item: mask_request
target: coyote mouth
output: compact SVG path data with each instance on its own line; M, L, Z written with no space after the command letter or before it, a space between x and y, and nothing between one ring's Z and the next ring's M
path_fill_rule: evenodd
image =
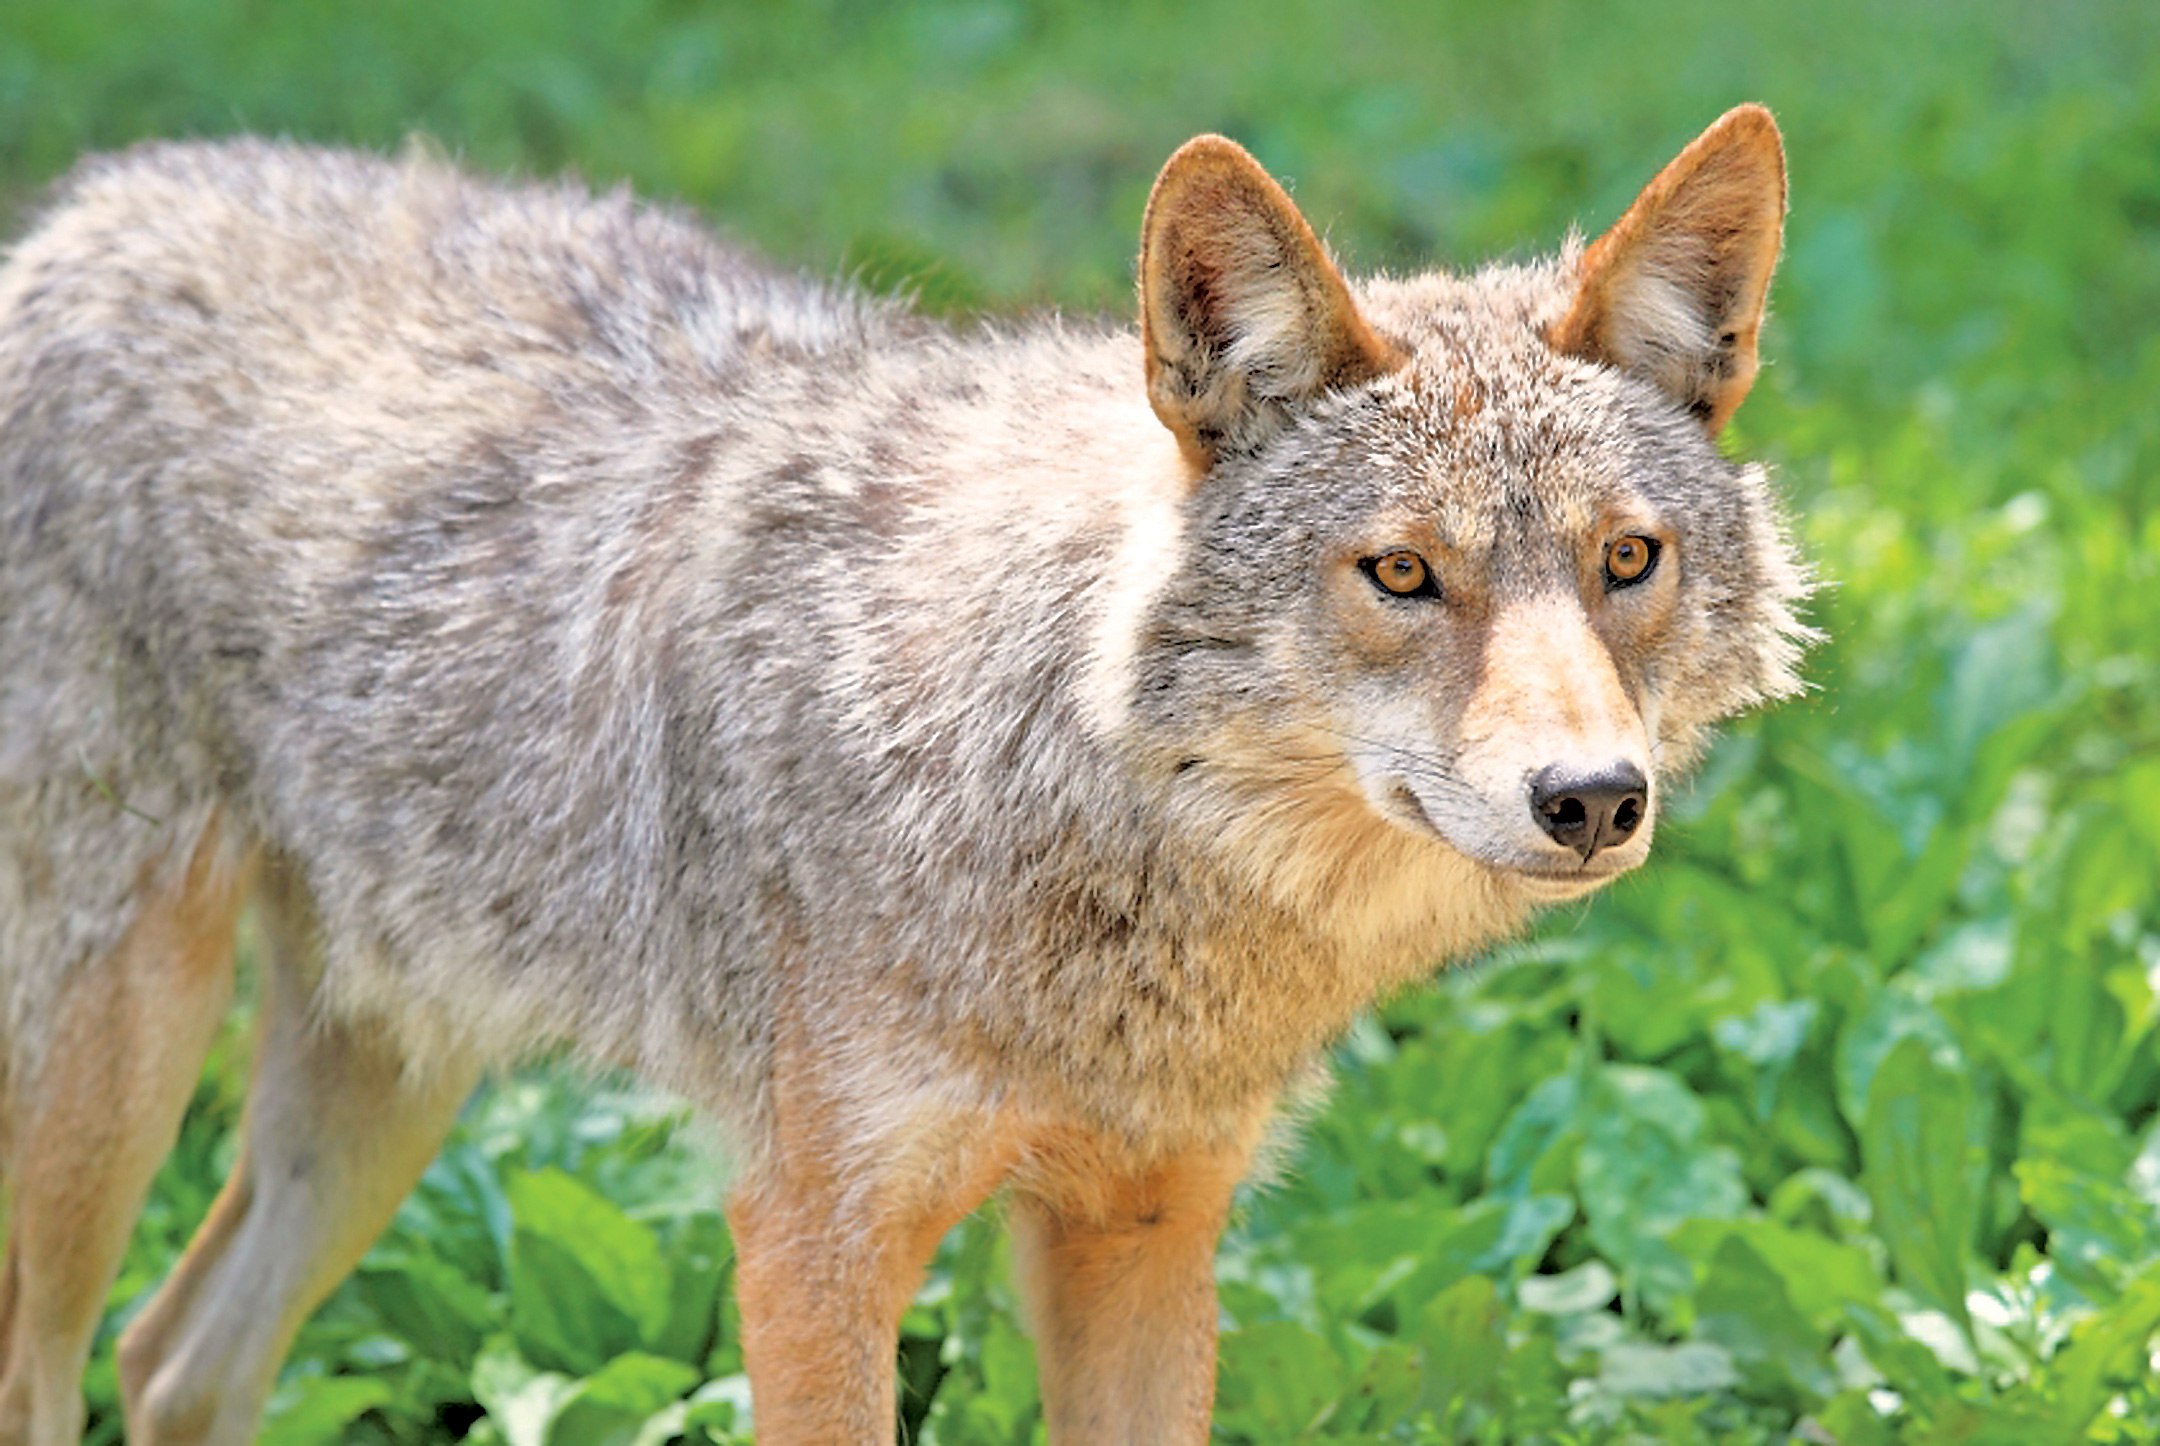
M1405 782L1398 779L1393 784L1390 794L1392 799L1401 811L1405 821L1443 841L1447 841L1447 836L1428 812L1414 790Z
M1515 888L1524 896L1539 903L1555 903L1580 898L1632 871L1642 860L1641 853L1621 863L1611 850L1591 861L1575 859L1542 861L1526 853L1468 844L1441 826L1416 790L1398 778L1387 794L1394 808L1385 811L1398 824L1435 841L1482 864L1495 879Z
M1563 902L1584 896L1613 881L1630 870L1623 868L1585 868L1573 870L1515 869L1495 869L1497 874L1511 882L1525 895L1542 902Z

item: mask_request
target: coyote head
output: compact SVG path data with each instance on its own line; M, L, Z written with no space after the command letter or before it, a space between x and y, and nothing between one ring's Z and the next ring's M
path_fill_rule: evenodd
M1748 391L1785 209L1784 154L1770 114L1745 106L1720 119L1661 172L1606 235L1541 263L1359 282L1345 280L1283 190L1233 142L1204 136L1175 153L1157 181L1144 223L1140 284L1148 398L1190 465L1176 575L1162 583L1136 655L1139 710L1220 773L1293 780L1304 798L1326 794L1477 861L1534 899L1566 898L1635 866L1647 853L1665 783L1699 748L1710 723L1794 687L1805 582L1761 468L1725 461L1713 439Z

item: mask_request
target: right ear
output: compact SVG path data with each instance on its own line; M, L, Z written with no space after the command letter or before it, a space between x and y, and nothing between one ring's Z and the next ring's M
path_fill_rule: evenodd
M1154 186L1144 219L1139 275L1148 396L1155 411L1196 466L1204 469L1225 453L1251 450L1280 426L1290 405L1366 380L1403 364L1402 355L1374 333L1355 308L1346 283L1286 193L1243 148L1219 135L1190 140L1169 159Z
M1786 203L1786 174L1780 133L1767 109L1744 104L1726 113L1652 180L1623 217L1582 255L1575 299L1547 338L1562 353L1607 364L1650 380L1716 435L1745 397L1758 368L1757 345L1770 281L1779 250Z

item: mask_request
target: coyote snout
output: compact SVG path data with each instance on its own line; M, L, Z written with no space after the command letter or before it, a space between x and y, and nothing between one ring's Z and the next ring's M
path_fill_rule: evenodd
M1655 747L1649 722L1658 709L1647 669L1624 667L1599 629L1602 599L1555 592L1501 608L1483 629L1476 668L1458 682L1456 670L1439 670L1431 701L1408 726L1433 741L1371 753L1364 775L1370 794L1401 800L1381 813L1429 834L1543 897L1577 894L1639 865L1648 854L1653 828Z
M1517 848L1528 850L1523 871L1603 881L1640 864L1648 854L1652 830L1651 742L1636 696L1642 686L1631 689L1584 605L1572 597L1511 609L1496 628L1486 667L1487 686L1472 698L1471 717L1490 720L1488 737L1469 751L1472 759L1485 764L1518 802L1511 834Z

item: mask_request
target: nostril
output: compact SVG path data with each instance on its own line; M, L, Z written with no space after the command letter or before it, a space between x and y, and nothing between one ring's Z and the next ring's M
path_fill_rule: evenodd
M1542 769L1531 781L1531 807L1541 827L1555 841L1580 853L1586 861L1599 851L1626 841L1637 831L1647 814L1647 781L1635 764L1622 762L1596 771L1578 771L1555 765Z
M1580 798L1572 796L1564 796L1553 801L1544 811L1549 826L1564 829L1579 829L1588 822L1587 808Z

